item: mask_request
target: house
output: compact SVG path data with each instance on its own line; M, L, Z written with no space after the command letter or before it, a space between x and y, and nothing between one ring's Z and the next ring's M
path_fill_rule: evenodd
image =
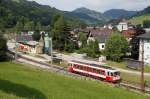
M117 26L117 28L120 32L124 30L128 30L128 23L126 22L120 22Z
M125 37L128 42L130 42L133 37L137 35L135 34L137 34L135 29L127 29L129 30L124 30L121 32L124 37Z
M100 27L102 28L94 28L90 29L90 30L88 34L88 38L87 43L92 40L95 41L93 40L98 40L99 46L99 50L104 50L105 46L105 42L108 36L112 33L112 29L106 28Z
M17 42L17 49L18 51L27 53L32 54L36 54L37 52L37 48L38 42L34 41L30 41L28 42Z
M140 61L142 60L142 51L144 52L143 58L144 58L144 63L147 63L150 64L150 32L146 32L145 34L142 34L137 37L140 39L140 44L139 44L139 59ZM143 48L142 47L143 46ZM143 49L143 50L142 50Z
M16 47L18 51L23 52L30 54L42 54L43 52L44 45L44 41L41 35L41 40L40 38L39 42L35 41L33 41L32 35L26 35L22 34L24 35L17 36L16 41L17 39Z
M143 29L147 32L150 32L150 28L145 28Z
M106 24L108 25L104 25L104 28L113 29L113 26L110 24Z

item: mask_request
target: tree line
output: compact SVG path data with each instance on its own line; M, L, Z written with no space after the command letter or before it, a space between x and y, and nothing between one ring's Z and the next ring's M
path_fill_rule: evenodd
M143 28L150 28L150 20L144 20L143 23Z

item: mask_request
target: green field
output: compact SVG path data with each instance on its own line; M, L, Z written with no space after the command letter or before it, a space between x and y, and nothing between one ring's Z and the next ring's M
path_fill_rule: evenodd
M124 62L119 62L107 61L106 63L110 66L124 69L134 71L139 71L140 73L140 70L136 70L132 69L126 67L126 63ZM144 69L145 73L150 73L150 66L145 65Z
M113 87L109 85L107 85L103 83L98 83L94 81L88 81L76 79L69 77L63 76L43 70L29 66L20 65L8 62L3 62L5 63L0 63L0 99L150 99L150 96L145 96L125 89Z
M150 20L150 14L145 14L147 15L137 16L139 17L134 17L127 21L130 22L134 25L141 24L143 24L143 21L146 20Z

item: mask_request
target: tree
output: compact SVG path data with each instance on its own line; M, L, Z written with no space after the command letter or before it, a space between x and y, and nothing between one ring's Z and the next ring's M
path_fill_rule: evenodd
M85 33L81 32L79 32L79 40L81 43L81 48L85 47L87 44L87 38Z
M83 22L82 21L79 25L79 26L81 29L85 29L87 26L87 24Z
M73 41L70 40L68 44L66 45L65 50L66 51L70 53L74 51L76 49L78 49L77 43Z
M18 32L22 32L20 31L24 30L25 24L27 27L27 22L28 22L30 21L26 18L24 17L20 17L22 18L19 18L15 27L15 31Z
M143 27L146 28L150 28L150 20L144 20L143 23Z
M99 57L100 54L98 42L97 40L93 41L89 41L87 46L86 49L87 56L92 57L94 58Z
M107 38L105 45L105 51L104 52L107 58L107 59L115 61L122 61L120 60L124 57L122 56L125 56L128 49L128 43L126 39L119 33L118 32L114 32L110 35L111 36Z
M25 23L24 28L24 29L28 30L32 30L31 31L35 29L35 25L33 21L29 21Z
M7 47L6 43L7 41L6 40L0 32L0 61L2 61L6 60L7 57L6 56Z
M32 36L34 40L39 41L41 36L40 33L40 31L42 27L40 22L38 22L34 25L36 25L35 28L34 34Z
M54 28L54 25L57 20L62 16L58 14L54 14L56 15L53 15L51 23L51 27Z
M65 44L64 40L62 40L63 39L63 36L62 35L63 35L62 32L64 28L64 24L65 24L64 19L62 15L59 19L57 19L57 21L54 23L54 26L52 30L52 38L53 38L53 43L54 43L53 45L54 45L54 47L55 49L63 50L64 49L64 44ZM61 40L62 40L62 41Z
M100 54L98 42L97 40L93 41L89 41L87 45L85 47L81 48L80 49L78 52L79 53L86 53L87 55L87 56L95 58L99 57Z
M53 28L52 31L52 35L53 41L54 45L53 43L55 49L66 51L68 51L68 43L69 45L72 40L70 30L70 26L69 26L64 18L64 16L60 16L55 23Z

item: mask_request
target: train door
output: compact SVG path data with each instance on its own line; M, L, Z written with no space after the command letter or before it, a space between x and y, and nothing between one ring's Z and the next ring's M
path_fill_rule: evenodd
M111 71L107 71L106 80L108 81L112 81L113 79L112 80L113 74Z

